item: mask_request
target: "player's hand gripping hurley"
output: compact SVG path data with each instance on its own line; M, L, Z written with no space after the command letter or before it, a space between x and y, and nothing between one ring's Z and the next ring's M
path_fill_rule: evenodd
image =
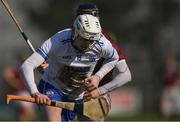
M93 99L91 100L86 102L80 103L68 102L52 101L48 104L47 105L51 106L58 107L73 111L77 112L86 116L93 120L101 120L105 117L106 117L109 111L109 107L107 102L105 98L103 97L99 97L95 99ZM7 103L8 105L11 101L15 100L29 102L36 103L34 98L28 97L19 96L13 95L7 95Z

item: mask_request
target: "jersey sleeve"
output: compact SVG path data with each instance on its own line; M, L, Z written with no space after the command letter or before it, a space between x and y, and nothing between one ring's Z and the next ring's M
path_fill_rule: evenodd
M34 93L38 92L38 91L35 81L34 77L34 73L33 70L37 67L44 62L44 59L36 52L34 53L27 59L25 61L21 66L20 68L21 78L22 78L24 83L25 83L26 87L30 93L30 94L34 94Z
M117 66L116 64L115 68L118 73L111 81L104 85L100 87L99 86L99 91L101 95L103 95L116 89L117 88L118 88L123 85L129 82L130 80L131 82L131 73L126 63L125 58L124 60L118 61Z
M100 39L99 42L100 46L101 44L102 50L101 56L106 59L104 61L102 65L102 66L96 74L96 75L100 76L101 79L109 72L113 69L119 59L119 57L117 51L113 48L111 43L106 39L102 37L101 41Z
M37 53L38 53L46 60L49 56L53 55L54 52L59 44L61 39L61 34L62 36L61 32L59 32L57 33L44 42L40 47L40 48L37 49Z
M109 60L113 59L111 60L116 59L118 58L119 60L119 57L117 51L107 39L103 38L104 39L100 40L102 44L102 57L106 59L107 61L107 59Z

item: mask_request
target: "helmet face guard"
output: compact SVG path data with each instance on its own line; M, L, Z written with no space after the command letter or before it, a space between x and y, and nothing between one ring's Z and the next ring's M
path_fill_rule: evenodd
M100 38L100 34L98 33L92 33L84 32L80 32L79 35L83 38L89 40L99 40Z
M88 14L83 14L85 15L79 15L75 20L73 25L75 33L74 31L74 37L75 39L78 35L85 39L90 40L99 40L101 36L101 26L99 21L98 18Z
M96 5L91 3L86 3L84 4L80 4L77 10L76 11L76 16L85 14L89 14L95 16L95 17L99 17L99 11Z

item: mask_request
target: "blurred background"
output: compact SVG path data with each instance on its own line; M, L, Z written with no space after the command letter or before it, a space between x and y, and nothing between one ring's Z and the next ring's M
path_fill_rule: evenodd
M112 93L112 110L106 120L154 120L158 121L167 120L180 120L180 72L179 68L180 60L180 0L115 0L111 1L107 0L39 0L7 0L18 21L35 48L38 48L42 42L43 42L58 31L70 27L75 17L75 10L80 3L91 2L97 4L100 11L100 19L103 29L109 33L114 40L116 40L123 53L124 53L132 75L132 82L128 83ZM24 120L22 119L30 114L33 120L45 120L45 114L43 108L39 110L37 106L31 105L27 105L31 108L34 107L34 112L26 114L23 111L28 110L25 108L21 108L15 103L7 106L5 102L6 94L22 94L18 92L25 90L18 79L17 67L32 53L14 23L1 3L0 4L0 75L0 120ZM41 74L37 72L36 75L37 84ZM23 118L18 113L24 113ZM24 103L20 103L21 107Z

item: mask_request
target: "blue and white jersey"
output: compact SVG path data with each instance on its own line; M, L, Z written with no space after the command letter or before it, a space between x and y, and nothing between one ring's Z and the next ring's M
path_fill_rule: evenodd
M95 41L85 53L82 53L76 49L77 48L73 46L72 33L72 29L66 29L57 33L42 44L40 48L37 49L37 53L44 59L41 62L45 61L47 59L49 65L48 67L45 71L42 77L43 80L51 84L62 91L65 94L77 97L82 94L84 90L83 79L87 77L91 76L95 66L100 57L104 57L107 61L105 64L111 63L111 67L105 66L106 69L101 68L98 75L102 76L102 77L110 71L118 61L118 55L116 51L112 46L110 42L102 35L100 39L100 40ZM26 79L25 78L26 82L31 81Z

